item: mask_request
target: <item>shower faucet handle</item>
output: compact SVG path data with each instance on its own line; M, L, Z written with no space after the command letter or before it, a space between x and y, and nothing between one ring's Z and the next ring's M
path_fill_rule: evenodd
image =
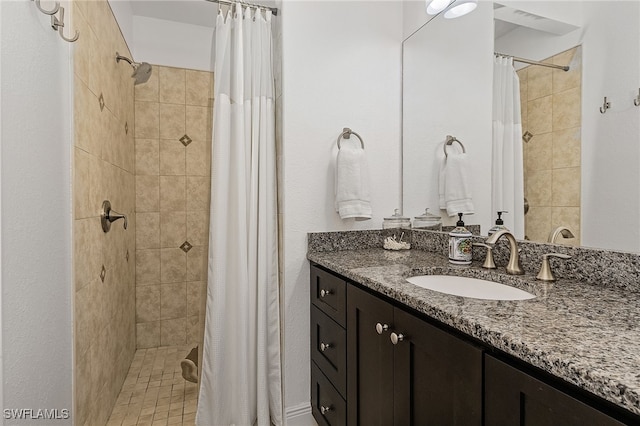
M126 231L128 224L128 220L126 216L115 211L111 209L110 201L106 200L102 204L103 211L101 215L101 220L102 228L105 233L109 231L111 226L111 223L115 221L120 219L124 219L124 228Z

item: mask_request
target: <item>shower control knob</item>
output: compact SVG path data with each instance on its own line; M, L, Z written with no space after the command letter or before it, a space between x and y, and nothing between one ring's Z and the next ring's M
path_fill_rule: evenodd
M328 413L328 412L332 410L332 406L321 406L320 409L322 415L324 415Z
M377 334L381 335L383 332L388 330L389 328L388 324L382 324L378 322L375 327Z
M396 334L394 331L392 334L391 332L390 338L393 345L397 345L399 341L400 342L404 341L405 336L404 335L400 333Z
M327 351L325 350L331 348L331 344L329 343L327 343L321 342L320 346L320 350L323 352Z
M325 297L332 294L331 290L327 290L323 289L320 292L320 297L324 298Z

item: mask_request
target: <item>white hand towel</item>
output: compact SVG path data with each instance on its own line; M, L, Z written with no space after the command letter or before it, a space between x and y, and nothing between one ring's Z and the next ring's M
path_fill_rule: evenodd
M440 186L443 190L444 206L449 216L454 216L459 213L470 214L474 214L474 208L468 176L468 165L466 159L466 154L450 152L445 159L443 167L441 169L440 180L441 178Z
M341 218L341 219L354 218L357 220L367 220L372 218L372 211L370 203L369 180L369 173L364 149L343 142L342 146L338 153L336 161L335 198L335 207Z

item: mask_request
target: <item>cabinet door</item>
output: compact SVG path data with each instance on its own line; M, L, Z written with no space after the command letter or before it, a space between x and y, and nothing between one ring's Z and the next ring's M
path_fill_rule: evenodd
M482 350L396 307L394 314L394 327L392 331L398 337L394 354L394 425L452 425L469 426L482 424Z
M600 426L619 425L623 424L601 412L533 377L491 356L485 355L485 424L494 426L543 426L552 425L573 426L596 425Z
M393 313L392 305L350 284L347 289L347 376L348 425L353 426L359 425L366 426L390 426L393 421L393 347L390 342L388 327L392 327ZM379 323L379 332L376 328Z

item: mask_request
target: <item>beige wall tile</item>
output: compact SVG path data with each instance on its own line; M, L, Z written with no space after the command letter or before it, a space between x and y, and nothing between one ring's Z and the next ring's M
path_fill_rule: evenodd
M204 261L206 256L205 247L201 246L194 246L187 254L187 281L200 281L205 279Z
M148 175L155 176L159 175L159 141L156 139L140 139L136 138L135 143L135 168L136 175Z
M186 105L209 106L210 93L212 81L212 76L210 72L191 70L186 70Z
M527 118L528 126L528 130L535 135L552 132L553 128L552 113L553 99L552 95L529 101L527 106L528 120Z
M194 140L186 147L186 174L192 176L209 176L210 174L211 153L210 146L210 142L207 142L198 140Z
M525 163L525 173L529 173L530 171L547 170L552 168L553 144L552 133L547 133L534 136L529 142L524 144L527 159Z
M96 156L100 157L102 147L100 141L100 136L103 131L103 124L98 99L80 79L76 77L74 81L74 145Z
M75 341L75 348L77 356L81 357L86 355L97 330L98 318L94 309L97 300L94 299L95 293L94 288L98 285L99 279L95 279L91 282L75 293L74 313L75 329L74 337Z
M571 229L575 237L569 239L559 238L556 243L575 246L580 246L580 234L581 230L580 223L580 207L552 207L551 228L553 229L559 226L565 226Z
M150 212L159 210L160 202L160 178L156 176L136 176L136 212Z
M136 248L141 249L160 248L160 212L149 212L145 213L139 212L136 217L137 221L137 228L135 234Z
M186 318L181 318L177 319L161 320L161 345L165 346L170 345L181 345L186 344Z
M531 207L525 218L525 234L531 241L546 242L550 231L551 231L551 207Z
M159 83L159 90L160 102L164 103L185 104L185 69L160 66L158 67Z
M578 127L581 125L581 92L580 88L574 88L553 95L553 130L561 130L569 128Z
M187 343L199 344L200 337L200 325L199 318L196 314L196 316L191 316L187 317Z
M572 167L574 168L553 169L553 187L552 205L558 207L563 206L580 207L580 167Z
M83 357L76 357L75 362L74 375L75 373L75 419L79 425L85 424L92 410L91 409L94 404L94 399L91 397L95 396L91 391L91 357L87 354L83 354Z
M186 157L186 148L178 139L171 139L167 140L163 139L160 142L160 166L159 170L161 175L185 175Z
M211 110L209 107L191 106L186 106L186 132L192 140L209 140L207 131L209 124Z
M552 73L550 68L537 66L532 66L528 71L528 99L529 101L543 97L548 96L552 94Z
M185 176L160 176L160 211L185 211L186 195Z
M76 219L98 216L102 203L101 194L102 168L100 160L96 157L87 153L79 148L74 148L74 210Z
M563 130L553 131L553 168L578 167L581 165L581 127L576 127Z
M159 285L151 285L147 286L140 286L136 288L136 322L141 323L160 320L160 307L161 293Z
M137 348L149 348L156 347L160 346L160 321L153 321L155 322L141 323L136 324L136 328Z
M160 264L161 258L159 249L146 249L142 250L138 249L136 252L136 285L138 286L148 284L152 284L160 282L160 271L161 269Z
M162 212L160 215L160 224L161 246L164 248L174 248L178 247L186 241L186 212L182 211L183 212Z
M77 291L99 277L102 265L102 253L101 234L103 233L99 217L74 220L74 257L75 279L75 287Z
M552 170L542 170L540 171L532 171L528 173L527 186L525 189L525 196L528 200L530 205L535 207L544 206L550 206L552 197L551 185L552 185Z
M210 179L207 177L187 176L187 211L205 210L209 210L210 184Z
M553 70L553 87L554 93L560 92L575 88L580 88L582 80L582 49L580 45L578 47L568 50L553 57L551 62L557 65L570 66L569 71L558 70L558 69Z
M135 100L140 101L159 102L159 80L158 76L159 72L157 66L153 66L151 75L146 83L140 84L135 86Z
M187 316L198 316L200 313L201 296L203 292L202 287L206 284L203 282L198 281L194 282L187 282L186 293L187 312Z
M159 115L160 119L160 138L165 139L173 139L178 140L186 134L185 125L185 106L183 105L169 104L161 103Z
M155 102L143 102L135 101L135 137L137 138L158 139L160 134L160 104Z
M180 248L165 248L161 250L161 283L174 283L186 281L186 254Z
M187 212L187 233L186 238L192 245L197 246L207 245L208 239L209 211L203 211L193 211Z
M161 285L161 319L169 319L182 318L186 316L186 283L165 284Z

